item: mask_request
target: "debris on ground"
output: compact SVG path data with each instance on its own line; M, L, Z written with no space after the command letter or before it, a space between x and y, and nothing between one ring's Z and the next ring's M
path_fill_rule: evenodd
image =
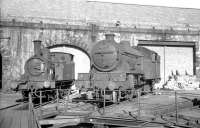
M177 70L175 75L172 71L172 75L170 76L169 77L165 84L161 86L159 83L155 85L157 87L155 88L160 88L172 90L199 90L200 88L200 82L198 78L196 76L187 74L187 73L184 75L180 75Z

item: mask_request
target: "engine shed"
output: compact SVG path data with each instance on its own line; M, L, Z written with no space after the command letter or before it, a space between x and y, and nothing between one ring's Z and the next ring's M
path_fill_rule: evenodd
M54 127L77 125L81 123L88 123L101 128L105 124L105 128L114 126L131 127L137 123L141 127L147 124L155 123L154 121L160 125L168 127L176 127L195 126L199 127L200 81L200 8L191 8L145 5L125 3L107 2L99 0L39 0L35 1L31 0L1 0L0 5L0 60L1 64L0 77L0 112L3 116L0 119L0 127L6 127L25 124L25 128L29 123L23 119L31 121L36 125L46 125ZM31 80L41 82L43 86L39 83L38 88L31 88L25 91L26 101L21 104L16 102L16 98L22 94L15 95L19 82L22 82L26 87ZM79 80L88 86L86 94L81 83L80 88L71 89L71 86L76 85L79 77L83 77ZM112 35L112 46L105 42L104 45L98 44L106 40L106 34ZM43 103L43 98L46 96L48 100L53 98L53 103ZM144 85L149 84L150 91L146 96ZM33 42L41 42L40 48L35 48ZM34 100L33 93L38 99L36 107L34 105ZM15 119L21 111L24 115L18 120ZM79 102L81 96L87 97L88 99ZM28 69L28 75L24 75L27 81L21 79ZM62 86L70 83L70 87L62 88ZM129 85L123 90L120 85ZM53 89L46 93L41 93L48 89ZM74 101L75 96L80 97ZM12 118L13 110L16 112ZM41 51L36 56L36 51ZM111 100L113 104L109 107ZM36 82L30 85L37 85ZM145 63L144 58L148 58ZM91 87L91 83L96 86ZM101 84L101 89L97 87ZM29 79L30 75L34 76ZM161 123L164 119L168 119ZM123 125L119 125L122 121ZM54 88L60 86L60 88Z
M156 6L117 3L80 0L75 1L71 0L67 2L54 2L50 1L46 2L41 1L39 2L21 1L21 0L9 2L3 0L1 8L1 37L2 74L2 88L5 89L11 88L15 86L15 82L24 71L23 67L26 61L33 53L33 40L42 40L44 47L51 47L64 46L68 48L69 45L87 53L90 53L91 48L100 40L104 39L105 33L111 32L116 35L115 39L117 42L126 41L132 46L137 45L146 47L158 53L161 57L161 80L163 85L167 81L169 76L177 71L180 75L186 72L191 75L199 76L199 29L200 11L199 9ZM38 8L43 8L42 10L38 10Z

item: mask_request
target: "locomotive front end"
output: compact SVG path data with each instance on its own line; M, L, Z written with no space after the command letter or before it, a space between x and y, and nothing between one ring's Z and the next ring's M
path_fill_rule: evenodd
M114 36L113 34L110 34L106 35L106 40L103 40L101 41L92 48L91 56L92 58L92 62L95 69L99 71L106 72L114 70L118 65L120 62L120 60L119 49L114 40Z
M55 86L55 82L52 81L53 75L53 69L50 56L50 52L49 49L43 48L42 50L41 45L41 41L37 40L35 41L34 42L34 56L33 56L27 60L27 61L25 64L25 71L24 75L26 76L27 80L28 81L26 86L27 86L28 89L35 89L50 88L54 88Z

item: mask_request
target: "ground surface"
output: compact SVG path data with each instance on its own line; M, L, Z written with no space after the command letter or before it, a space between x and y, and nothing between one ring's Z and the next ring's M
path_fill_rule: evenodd
M159 91L154 94L150 94L140 97L140 101L138 98L133 99L130 101L124 101L120 103L114 104L110 106L106 106L104 111L102 108L100 109L88 103L78 102L80 103L73 103L62 100L59 103L49 104L42 107L44 113L42 114L49 113L49 115L54 114L53 111L57 105L60 112L54 118L48 119L41 119L40 122L42 124L52 124L57 125L59 121L64 125L77 124L81 122L84 116L86 116L92 119L94 123L102 122L119 123L115 122L116 118L121 120L126 119L131 119L136 121L138 119L150 121L153 120L159 122L166 123L169 121L176 122L175 116L176 106L177 108L178 114L187 118L194 119L194 121L200 117L200 110L193 106L192 99L196 98L200 98L200 91L177 91L177 106L175 105L175 91ZM188 122L179 118L179 122L184 125ZM168 121L162 119L161 115L167 119ZM168 116L172 114L172 117ZM140 107L140 112L139 110ZM129 123L131 122L126 122Z
M21 104L16 102L17 99L21 98L21 95L17 93L11 92L0 92L0 128L28 128L28 108L27 104Z
M133 99L130 101L126 101L106 107L103 114L103 109L99 109L91 104L82 102L76 103L64 100L60 100L57 104L57 102L45 105L40 109L36 109L38 116L40 124L52 124L57 127L66 126L73 124L76 125L84 121L85 117L95 118L99 118L101 119L111 117L111 118L132 119L139 119L148 120L163 121L160 115L170 114L175 115L176 106L175 103L175 92L170 92L165 91L161 92L157 92L156 94L151 94L140 97L140 101L138 98ZM12 93L0 92L0 128L27 128L28 126L29 111L28 110L28 104L22 103L17 103L16 100L21 98L21 95L18 93L10 92ZM191 119L193 121L200 120L200 111L199 106L193 107L191 100L195 98L200 98L200 91L182 91L177 93L178 110L178 114L185 118ZM170 117L169 120L175 121L175 118ZM45 118L47 117L51 117L53 114L54 118ZM184 121L180 119L179 122ZM139 101L140 105L137 105Z

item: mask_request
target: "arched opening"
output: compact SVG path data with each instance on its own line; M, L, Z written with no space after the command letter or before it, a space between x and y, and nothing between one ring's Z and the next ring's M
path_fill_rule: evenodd
M74 55L75 71L75 79L79 78L78 77L78 73L88 73L90 70L90 57L88 53L84 50L81 48L77 46L75 46L68 44L58 44L60 45L56 45L48 47L50 50L50 52L57 52L68 53Z

